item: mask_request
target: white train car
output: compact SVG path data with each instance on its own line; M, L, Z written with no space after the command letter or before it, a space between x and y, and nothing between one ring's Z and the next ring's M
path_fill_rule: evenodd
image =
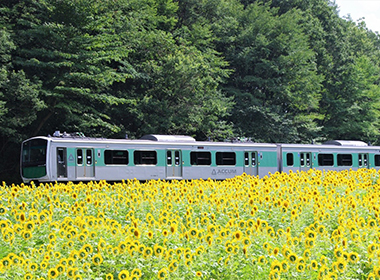
M280 170L285 172L301 170L306 171L312 168L320 170L330 170L341 171L347 169L356 170L360 168L371 168L380 169L380 147L376 146L369 146L365 143L360 141L335 140L331 141L328 141L321 145L312 145L284 144L278 145L278 166L281 166Z
M57 134L58 137L34 137L23 142L21 154L21 176L24 182L79 181L101 180L118 181L125 179L149 180L154 179L224 179L233 177L244 173L262 177L270 173L308 170L312 168L322 170L337 170L367 168L380 169L380 146L369 146L365 143L358 141L329 141L322 145L290 144L277 144L242 142L200 142L189 136L147 135L138 140L91 138Z
M78 181L105 180L118 181L124 179L136 179L140 180L159 179L194 179L202 178L221 179L230 178L243 173L262 176L278 171L277 162L277 145L273 144L217 142L201 142L187 136L147 135L138 140L89 138L83 137L73 137L69 135L56 137L34 137L23 142L21 154L21 175L24 182L37 181L41 182L62 181Z

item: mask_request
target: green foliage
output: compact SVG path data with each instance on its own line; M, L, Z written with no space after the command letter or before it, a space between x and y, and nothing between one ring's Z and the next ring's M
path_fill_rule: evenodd
M147 133L188 134L200 139L222 140L234 136L252 137L255 141L272 142L308 142L329 139L357 139L379 143L379 97L380 37L367 28L364 21L354 23L351 18L339 19L336 5L330 0L261 1L245 0L89 0L3 0L0 7L0 157L8 157L4 151L11 149L9 154L17 154L21 140L38 134L45 135L57 130L66 131L81 131L90 136L121 137L127 133L130 137L139 137ZM7 164L3 161L0 165L2 171ZM17 157L12 164L17 169Z
M234 110L232 122L243 132L261 141L268 139L274 142L284 142L304 141L311 138L316 128L314 121L317 114L321 78L316 71L315 55L308 45L308 37L304 35L299 25L302 15L298 10L292 10L278 17L276 9L272 9L267 5L261 5L256 3L246 7L240 16L240 30L236 39L236 43L226 51L231 65L236 69L227 90L236 97L237 105ZM310 127L305 131L304 126Z

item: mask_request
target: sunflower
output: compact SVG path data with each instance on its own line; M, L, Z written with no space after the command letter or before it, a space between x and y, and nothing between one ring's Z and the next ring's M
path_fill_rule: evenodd
M119 272L118 277L119 280L127 280L129 277L129 271L125 270L123 270Z
M297 260L297 255L296 254L292 252L292 253L289 254L288 259L291 263L295 263Z
M273 249L271 253L273 256L277 256L279 254L280 250L278 247L277 247L273 248Z
M310 248L314 246L315 244L315 238L309 238L309 237L305 239L306 247Z
M271 246L270 245L268 242L264 242L263 245L263 249L269 250Z
M243 235L243 233L239 230L238 230L234 232L233 235L234 238L239 241L240 240L242 239Z
M267 262L267 260L265 256L261 256L258 258L258 262L261 264L266 264Z
M370 254L374 252L376 249L377 251L377 246L378 248L377 244L371 243L373 244L368 245L367 250L369 254L370 252Z
M113 252L111 253L115 256L119 255L120 251L118 247L113 247L111 252Z
M59 274L63 274L65 271L65 266L64 265L60 263L61 264L57 264L56 269L57 270Z
M109 273L107 275L106 273L105 279L108 280L114 280L113 274Z
M132 270L131 275L132 276L136 276L140 278L142 276L142 272L141 269L137 268L136 268Z
M28 266L29 270L30 270L34 272L35 271L38 269L38 264L33 262L31 262L31 264L30 262Z
M305 269L305 263L297 263L296 266L298 272L303 272Z
M339 258L343 256L343 252L341 248L336 248L334 251L334 256L335 254L336 258Z
M28 273L24 275L24 280L32 280L34 278L32 274L30 273Z
M56 240L56 235L54 233L50 233L48 236L48 239L51 240Z
M59 275L58 270L57 272L56 268L50 268L48 271L48 276L50 279L54 279L58 277Z
M274 271L270 271L269 275L269 279L272 280L280 279L280 277L279 273L275 270Z
M93 248L91 244L88 243L84 245L83 246L82 248L89 254L91 254L93 252Z
M29 222L28 220L25 224L24 222L24 230L27 231L33 231L35 227L35 225L33 221L31 219Z
M316 260L312 260L310 264L311 265L311 269L315 271L318 270L318 262Z
M59 262L59 264L63 264L61 265L66 266L68 265L68 260L66 258L62 258Z
M376 278L380 278L380 266L376 266L373 268L373 272L376 277Z
M228 244L226 248L225 246L225 251L228 253L232 253L234 249L234 246L232 244Z
M153 250L154 250L154 254L157 256L160 256L163 252L164 248L162 246L155 244Z
M152 256L153 252L152 248L148 247L147 246L144 250L143 257L146 258Z
M283 250L283 254L285 257L289 257L289 256L292 252L290 248L286 247L284 247Z
M202 277L202 272L201 271L197 271L195 275L197 276L195 277Z
M200 255L205 252L205 249L203 245L202 245L198 247L195 252L196 255Z
M100 253L96 254L92 257L92 263L95 265L99 265L103 262L103 258Z
M189 231L190 236L195 237L198 235L198 230L195 228L191 228Z
M216 228L215 225L210 224L210 225L207 226L207 229L209 233L214 234L216 232Z
M345 268L346 270L347 263L345 259L343 258L339 258L337 261L337 268L339 272L344 272Z
M70 258L67 259L67 265L69 266L73 266L75 261L75 259L70 257Z
M82 259L86 258L88 254L87 255L87 251L83 248L79 251L79 257Z
M375 219L370 219L368 222L368 227L371 228L375 228L377 224Z
M309 259L309 258L311 254L310 250L308 249L306 249L303 254L303 256L305 259Z
M67 276L71 278L75 276L77 272L78 269L77 268L73 268L71 267L67 269Z
M281 263L279 260L274 260L271 265L271 269L272 271L275 270L280 271L282 270Z
M167 237L169 235L169 231L167 229L163 229L162 231L162 235L165 237ZM170 226L170 231L171 233L175 233L176 231L176 226L172 226L174 225Z
M78 240L83 242L84 241L87 239L87 235L83 233L80 233L78 236Z
M358 253L354 252L353 252L349 253L349 255L348 260L352 263L357 263L359 259L359 257Z
M176 271L176 270L178 267L178 263L177 261L173 261L169 264L168 268L170 272L172 272Z
M168 270L165 268L163 268L159 270L157 274L157 275L159 279L163 279L167 278L168 274Z
M326 231L326 229L324 225L320 225L317 230L322 236Z
M48 265L48 262L44 261L43 260L40 264L41 269L43 270L47 269Z
M285 260L284 259L281 263L281 272L287 272L289 268L289 265L287 261Z
M91 264L86 262L82 265L82 267L85 272L89 272L91 269Z
M5 215L7 212L7 208L0 204L0 215Z
M127 248L127 242L123 241L121 241L118 246L119 250L121 253L125 252L125 251Z
M133 232L133 236L137 239L139 239L141 235L141 234L138 228L134 228Z
M22 237L26 240L30 240L32 237L32 232L27 230L23 230L22 233Z

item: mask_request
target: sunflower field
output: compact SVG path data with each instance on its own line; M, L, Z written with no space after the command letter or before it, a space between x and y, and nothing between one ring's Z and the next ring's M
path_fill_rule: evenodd
M131 180L111 184L104 181L84 183L54 183L35 185L2 185L0 200L0 279L108 279L317 279L380 279L380 183L379 172L371 169L362 169L357 171L348 170L340 172L311 170L307 172L269 174L262 178L244 175L222 181L205 180L157 181L142 182Z

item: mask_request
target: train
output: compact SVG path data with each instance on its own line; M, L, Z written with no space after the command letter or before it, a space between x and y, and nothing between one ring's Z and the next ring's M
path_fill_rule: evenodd
M21 148L20 169L21 176L24 183L37 182L98 181L102 180L113 181L119 181L133 179L144 181L153 179L172 180L210 179L221 180L244 174L262 177L275 172L289 172L306 171L310 169L339 171L347 169L371 168L380 169L380 147L370 145L361 141L337 140L327 141L321 144L301 144L257 143L249 141L227 141L223 142L197 141L192 137L184 135L164 135L150 134L137 139L111 139L86 137L80 133L64 133L56 132L51 136L43 136L33 137L22 142Z

